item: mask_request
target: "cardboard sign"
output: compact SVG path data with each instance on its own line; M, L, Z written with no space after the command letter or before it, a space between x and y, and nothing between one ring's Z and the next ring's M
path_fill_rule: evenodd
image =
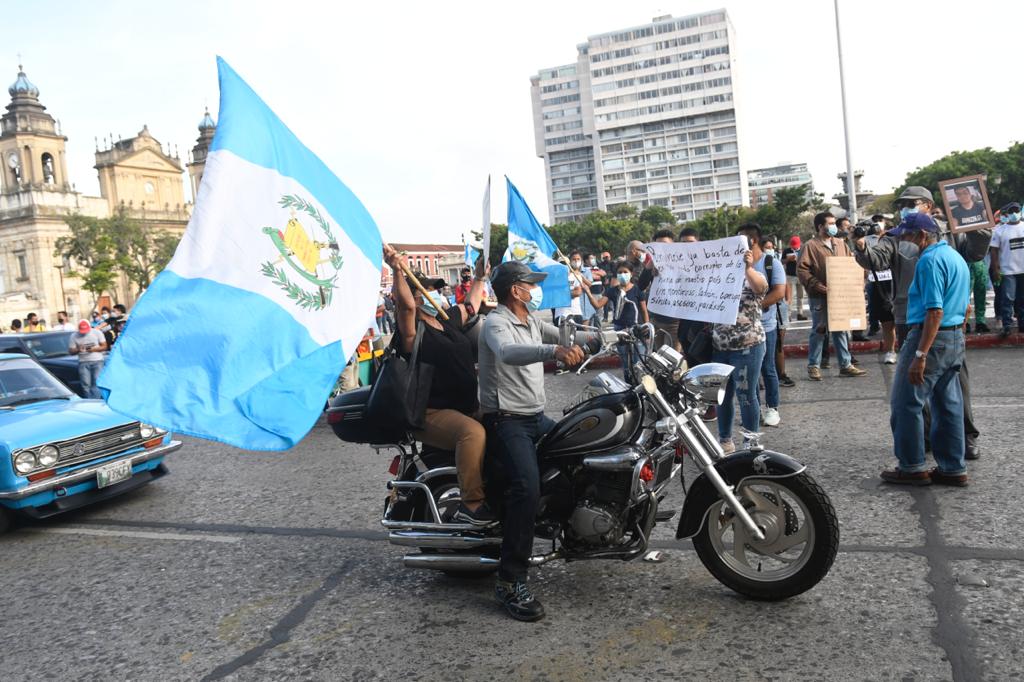
M995 221L987 193L984 175L975 175L943 181L939 183L939 188L945 207L946 217L953 232L965 232L994 227Z
M835 256L826 259L826 264L828 328L829 332L863 330L868 328L864 290L864 271L852 256L848 257Z
M649 312L674 318L732 325L736 322L744 279L745 264L743 258L748 249L746 236L737 236L713 241L686 243L670 243L654 242L645 245L645 249L652 257L658 273L651 286L647 303Z

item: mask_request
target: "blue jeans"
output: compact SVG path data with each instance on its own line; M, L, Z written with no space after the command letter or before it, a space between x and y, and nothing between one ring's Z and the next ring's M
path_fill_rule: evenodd
M96 383L105 363L101 360L99 361L93 361L79 362L79 377L82 389L83 396L86 398L93 398L98 399L102 398L100 390Z
M808 367L819 367L821 359L822 351L825 340L825 335L818 332L819 327L827 327L827 310L824 299L819 298L812 298L809 302L811 317L811 331L809 339ZM841 368L845 369L851 365L851 356L849 351L846 332L831 332L832 343L836 350L836 354Z
M765 401L768 408L778 408L780 401L779 379L775 359L778 337L778 328L766 332L765 351L760 373L764 380L765 390Z
M758 432L760 424L760 409L758 393L758 378L767 345L763 342L745 349L733 351L714 351L712 361L732 365L735 369L728 380L723 402L718 408L718 430L720 440L729 440L732 435L734 413L733 398L734 394L739 402L743 428L751 432Z
M933 455L940 471L947 474L962 474L965 470L964 456L965 452L964 404L958 373L965 357L965 339L962 329L939 331L927 355L923 385L912 385L907 378L920 341L921 329L915 326L910 331L900 353L893 380L890 423L894 441L894 449L900 470L909 473L924 471L929 467L925 461L923 412L926 401L930 404L931 414L930 440Z
M643 355L646 351L646 346L641 342L636 342L631 344L626 342L620 342L616 345L616 349L623 371L623 377L625 381L631 385L635 384L633 373L633 366L639 357ZM632 353L629 352L632 347ZM632 360L629 359L631 354Z
M554 426L554 422L542 413L525 416L505 416L498 414L487 414L482 419L488 435L488 456L494 456L504 484L503 536L499 569L499 578L508 581L527 581L528 561L533 551L534 531L540 496L540 478L536 446L541 437Z
M1024 273L1015 275L1002 275L1002 291L1003 301L1001 311L1001 317L1004 328L1011 328L1014 316L1016 317L1018 326L1024 325Z

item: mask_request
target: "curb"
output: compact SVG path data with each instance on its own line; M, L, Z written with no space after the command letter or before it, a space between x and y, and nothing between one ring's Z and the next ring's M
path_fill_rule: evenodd
M1004 339L996 333L967 335L966 342L966 348L1024 347L1024 333L1015 333ZM882 351L881 341L856 341L850 344L850 351L860 354L878 353ZM618 355L613 355L596 359L588 365L588 370L595 370L614 369L620 366ZM784 346L784 356L793 358L806 357L808 353L808 344L793 344ZM555 363L549 361L544 364L544 372L553 373L557 368Z

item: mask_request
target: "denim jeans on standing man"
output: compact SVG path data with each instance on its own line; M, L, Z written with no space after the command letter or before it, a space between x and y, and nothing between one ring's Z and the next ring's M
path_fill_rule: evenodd
M827 307L823 298L810 298L809 303L811 315L811 331L809 339L808 367L819 367L822 353L822 349L825 342L825 335L816 331L821 327L827 326ZM851 366L851 356L848 346L848 337L845 331L831 332L832 343L835 348L841 370Z
M925 471L929 468L925 459L923 410L926 402L930 404L932 416L930 430L930 439L933 455L940 471L946 474L962 474L965 470L965 436L963 399L958 374L965 356L965 339L962 329L942 330L938 332L925 360L924 384L912 385L908 379L910 367L915 358L921 335L920 326L911 329L901 350L893 379L890 422L894 443L894 451L901 471L909 473Z
M718 408L718 431L721 442L732 438L734 412L734 394L740 405L742 427L751 432L758 432L760 424L760 409L758 391L758 379L765 354L766 344L762 342L756 345L740 350L724 351L714 350L712 361L730 365L735 368L728 381L723 402Z
M766 332L765 351L760 373L764 380L765 392L765 402L768 408L778 408L780 401L779 379L775 359L778 340L778 328Z
M1014 316L1016 317L1018 326L1024 326L1024 273L1014 275L1002 275L1002 286L1003 306L1000 312L1003 326L1008 329L1012 328Z
M96 383L104 365L104 361L101 360L97 361L79 361L79 377L84 397L98 399L103 398L100 390Z
M488 440L488 456L493 455L504 486L503 536L499 572L499 579L507 581L527 581L528 561L533 549L535 519L538 511L540 492L540 478L536 448L536 444L544 434L554 426L554 422L541 412L535 415L516 415L486 414L483 418Z

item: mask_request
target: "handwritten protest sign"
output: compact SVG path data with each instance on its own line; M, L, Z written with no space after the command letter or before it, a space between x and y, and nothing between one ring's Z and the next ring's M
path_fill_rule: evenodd
M853 257L828 257L826 263L828 328L830 332L860 330L867 329L866 308L864 294L864 271Z
M747 237L738 236L713 241L690 243L650 243L644 246L653 259L659 274L652 283L648 300L649 312L674 318L726 324L736 324L745 268L743 257L748 249Z

